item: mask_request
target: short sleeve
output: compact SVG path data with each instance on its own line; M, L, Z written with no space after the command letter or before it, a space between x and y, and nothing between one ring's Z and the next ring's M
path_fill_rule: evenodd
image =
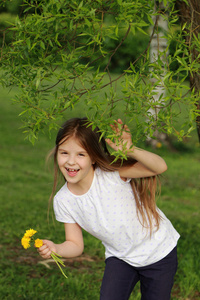
M128 183L130 183L131 179L132 178L126 178L125 182L120 176L119 172L117 171L116 171L112 173L113 180L116 182L120 182L118 183L126 185Z
M60 202L59 199L56 197L54 197L53 205L54 209L55 216L57 221L64 223L76 223L76 222L69 213L67 208L66 207L61 200Z

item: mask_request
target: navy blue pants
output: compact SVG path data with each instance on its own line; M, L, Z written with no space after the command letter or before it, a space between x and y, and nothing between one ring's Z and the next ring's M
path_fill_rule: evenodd
M173 284L174 278L177 268L177 247L175 247L167 256L158 262L152 264L145 267L134 267L119 259L115 257L109 257L106 261L106 265L100 293L100 300L128 300L133 289L137 282L140 281L141 295L141 300L169 300Z

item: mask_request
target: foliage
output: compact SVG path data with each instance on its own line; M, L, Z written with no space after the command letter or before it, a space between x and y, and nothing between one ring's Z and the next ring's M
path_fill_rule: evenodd
M17 92L15 87L10 93L0 87L0 98L1 116L0 129L1 133L0 162L0 178L1 182L0 197L0 214L1 224L0 239L1 243L0 260L0 291L1 299L11 300L16 299L30 300L37 299L47 300L51 299L68 300L92 300L99 299L99 291L104 269L104 251L102 243L84 231L85 250L83 255L76 259L69 259L65 261L65 270L68 276L67 281L62 275L56 265L52 262L45 264L35 249L24 250L19 241L24 233L24 229L32 227L38 231L41 238L51 239L57 243L63 242L65 237L63 224L51 221L48 226L47 217L48 198L50 194L53 181L52 175L45 166L45 156L54 144L46 134L41 136L34 148L27 140L24 140L20 127L20 121L17 115L21 108L10 104L9 99ZM174 284L171 300L196 300L200 298L200 258L199 254L200 242L198 233L200 229L199 216L200 212L199 161L200 148L194 146L197 141L197 136L193 134L193 139L185 143L185 148L175 154L161 147L156 152L165 159L168 165L168 171L162 175L162 191L158 205L171 221L181 236L178 245L178 257L179 265ZM129 300L141 299L138 285ZM84 102L78 112L84 111ZM185 118L184 113L180 117Z
M16 1L11 0L7 1L8 0L2 0L0 6L0 12L6 12L10 14L19 14L21 11L21 5L23 4L23 0L14 0Z
M1 69L3 73L1 83L7 87L17 86L19 90L14 100L24 105L21 114L23 118L26 135L32 143L38 137L38 132L48 127L50 131L56 127L65 112L72 110L77 107L78 103L84 103L85 111L92 123L99 126L104 133L113 138L109 125L119 116L127 123L133 123L136 128L136 133L134 143L149 136L153 137L155 128L168 134L173 134L180 140L194 129L194 121L199 112L195 105L199 98L199 94L195 94L185 83L188 74L199 68L198 60L190 61L188 46L184 41L181 29L177 32L177 13L174 7L174 0L165 1L166 11L161 10L154 11L154 1L143 0L137 1L119 0L115 1L91 0L48 0L32 1L25 0L23 13L7 31L13 31L13 41L8 45L3 45L1 51ZM135 61L130 61L128 68L125 64L124 71L114 80L110 73L110 69L116 58L119 49L130 34L134 36L139 32L148 37L148 42L144 51L139 54ZM168 39L168 45L178 40L175 52L167 57L167 51L159 54L158 59L154 63L150 62L149 51L150 43L153 35L157 30L157 19L160 16L169 18L169 31L161 34ZM180 103L184 104L188 114L187 119L183 122L181 130L177 130L176 123L181 114ZM154 101L155 90L161 85L167 90L166 96L162 95L158 102ZM113 48L107 48L108 39L113 41ZM156 116L150 114L150 108L158 110ZM116 93L116 84L121 86L120 91ZM153 32L147 34L147 30L151 25ZM156 16L155 25L152 20L152 15ZM200 42L196 38L195 43L199 47ZM173 65L178 62L178 67L174 70ZM120 115L118 109L119 103L121 103ZM102 71L102 61L105 66ZM171 15L166 15L169 10Z
M9 13L1 13L0 16L0 33L1 31L0 38L0 45L8 44L12 42L13 37L13 33L10 31L6 31L6 28L15 22L15 20L16 16L14 16ZM6 33L5 35L5 31Z

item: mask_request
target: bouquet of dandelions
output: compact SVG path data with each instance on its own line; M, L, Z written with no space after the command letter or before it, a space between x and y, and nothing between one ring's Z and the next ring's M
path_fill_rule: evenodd
M37 231L33 229L29 229L28 231L27 229L24 235L21 240L21 243L24 249L29 249L27 248L31 247L31 243L34 243L34 245L36 248L40 248L43 244L43 242L42 240L38 238L34 240L33 236L37 233ZM52 259L54 260L65 278L68 278L65 274L61 266L65 266L63 262L60 258L61 256L54 252L52 252L51 255Z

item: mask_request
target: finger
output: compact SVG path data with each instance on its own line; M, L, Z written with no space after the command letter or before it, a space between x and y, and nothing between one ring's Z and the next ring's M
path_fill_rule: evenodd
M116 149L116 147L115 143L113 143L110 139L106 139L106 141L111 148Z
M48 252L48 253L40 255L43 257L41 258L47 259L51 258L51 251Z
M119 134L119 130L120 131L117 125L117 122L116 124L112 125L114 124L110 125L110 126L114 133L115 132L117 134Z
M123 123L121 119L118 119L118 123L121 125L123 125L122 128L123 129L126 131L130 131L128 126L127 125Z
M129 132L131 130L129 128L125 123L123 127L126 132Z
M110 127L113 129L111 130L116 130L116 125L111 124Z
M38 251L41 256L46 255L47 255L48 252L51 251L47 245L45 245L41 246L39 249L38 247Z
M121 131L127 128L128 128L126 124L125 125L121 119L118 119L117 121L118 125L118 129ZM120 125L120 126L119 127L119 125Z
M118 119L117 122L122 125L123 125L124 130L125 129L129 129L127 125L123 123L124 122L120 119Z
M40 255L43 259L47 259L51 258L51 252L45 255Z
M51 256L51 250L48 248L45 249L41 251L38 251L41 257L47 259L45 258L50 258Z
M123 123L121 119L119 119L116 121L120 124L124 124Z
M120 126L123 125L123 121L122 123L121 119L118 119L114 121L114 125L112 125L114 130L117 132L115 133L119 133L120 132L122 127Z
M48 245L44 244L42 246L38 248L39 253L40 252L47 248L47 246Z
M108 139L105 139L106 143L111 146L113 143L110 139L106 138Z

